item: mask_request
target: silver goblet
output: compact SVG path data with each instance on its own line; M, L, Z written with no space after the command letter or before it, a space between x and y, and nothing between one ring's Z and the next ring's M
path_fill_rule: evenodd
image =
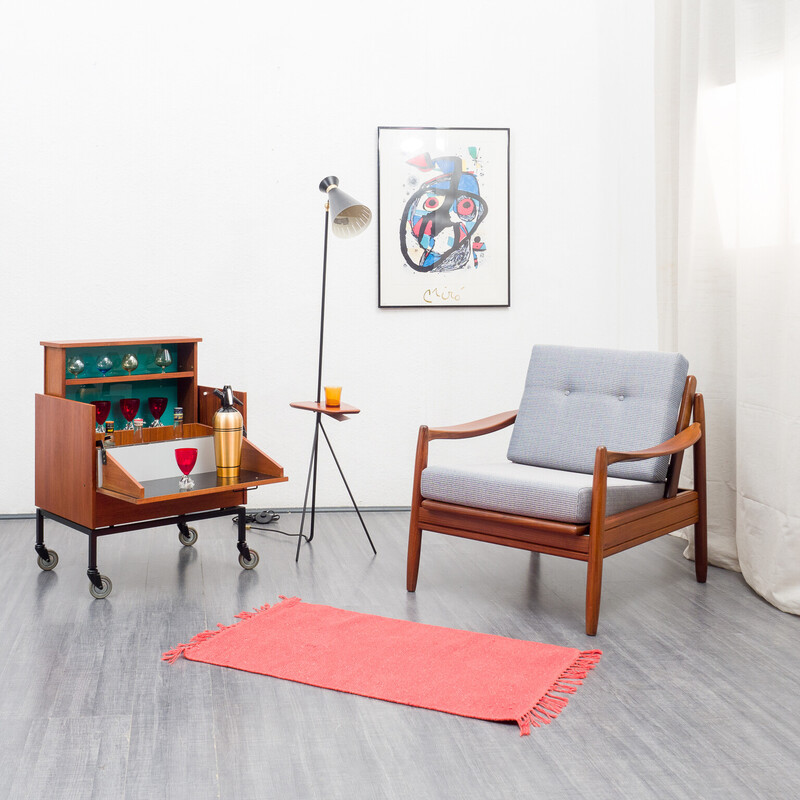
M132 353L128 353L123 356L121 364L124 370L130 375L138 366L138 360L136 356Z
M154 359L156 364L161 367L163 373L168 366L172 364L172 358L168 349L166 347L158 349Z
M67 366L68 371L75 377L77 377L84 371L85 367L84 361L78 356L72 356L69 360Z

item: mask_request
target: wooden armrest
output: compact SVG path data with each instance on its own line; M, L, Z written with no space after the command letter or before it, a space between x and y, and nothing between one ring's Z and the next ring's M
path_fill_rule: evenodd
M471 422L447 427L435 428L420 428L427 431L426 439L429 441L435 439L458 439L469 438L494 432L502 429L513 423L516 418L517 410L505 412Z
M702 434L700 423L693 423L678 434L664 442L656 446L639 451L623 452L607 451L607 464L612 464L625 461L634 461L670 455L680 452L695 444L700 439Z

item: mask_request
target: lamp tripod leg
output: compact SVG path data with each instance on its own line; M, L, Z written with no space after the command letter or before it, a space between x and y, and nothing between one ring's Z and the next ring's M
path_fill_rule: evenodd
M319 426L324 436L349 496L369 542L374 554L378 553L377 552L353 495L347 482L344 474L325 430L320 420Z
M316 498L318 463L318 442L319 438L318 433L321 426L320 414L316 413L317 421L315 431L315 453L313 469L312 492L311 514L310 531L307 541L310 543L314 539L315 527Z
M312 524L310 536L304 537L310 542L313 538L313 516L315 503L316 487L316 465L318 449L318 436L319 426L315 424L315 431L310 458L304 497L304 501L296 553L296 563L299 559L300 548L302 540L308 501L308 495L313 473L314 483L314 491L312 495Z

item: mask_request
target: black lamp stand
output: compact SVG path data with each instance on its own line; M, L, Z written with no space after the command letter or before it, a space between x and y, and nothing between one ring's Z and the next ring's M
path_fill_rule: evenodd
M322 423L323 411L315 410L315 426L312 449L309 466L295 560L299 561L300 546L304 537L310 544L314 537L315 527L317 477L319 438L320 430L324 437L373 552L377 553L375 547L331 443ZM320 404L322 400L322 373L323 359L327 261L330 203L326 202L325 210L324 245L322 279L320 326L316 403ZM308 500L309 488L311 488L310 529L308 536L303 536ZM325 180L320 187L323 191Z

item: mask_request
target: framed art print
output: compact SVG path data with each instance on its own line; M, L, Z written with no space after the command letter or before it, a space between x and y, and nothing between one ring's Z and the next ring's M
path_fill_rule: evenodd
M510 306L509 201L509 128L418 128L378 127L379 307Z

